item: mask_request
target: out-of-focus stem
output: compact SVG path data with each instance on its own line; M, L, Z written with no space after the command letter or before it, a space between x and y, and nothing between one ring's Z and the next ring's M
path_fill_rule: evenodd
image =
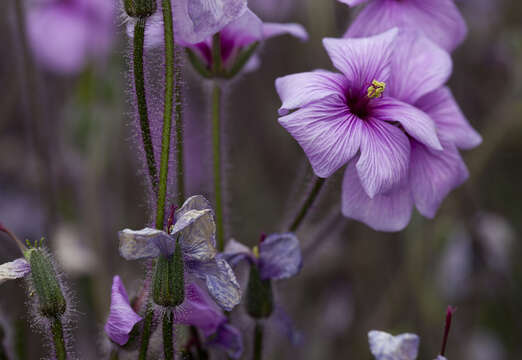
M263 339L263 325L258 321L255 326L254 331L254 345L253 360L260 360L262 359Z
M147 360L147 355L150 339L152 332L153 311L152 306L148 303L145 318L142 331L141 341L138 360Z
M171 310L165 312L163 319L163 333L162 331L163 339L163 343L165 360L174 360L173 335L173 314Z
M297 214L291 225L289 229L291 232L295 232L299 227L311 208L316 199L320 192L320 191L324 184L326 179L317 177L316 176L314 184L311 190L301 208Z
M112 360L119 360L119 351L117 349L113 349L110 354L109 359Z
M213 160L213 171L215 199L216 228L217 234L217 248L220 252L224 250L224 236L222 192L222 167L221 144L221 123L220 119L221 111L221 88L217 81L215 81L213 86L212 97L212 126Z
M51 320L51 330L54 346L55 355L57 360L63 360L67 359L67 354L65 344L63 330L63 326L60 318L55 318Z

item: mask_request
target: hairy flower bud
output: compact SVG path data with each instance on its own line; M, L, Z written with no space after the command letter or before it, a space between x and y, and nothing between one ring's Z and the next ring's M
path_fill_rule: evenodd
M169 307L175 307L184 302L184 264L182 250L178 240L173 255L166 257L164 256L160 256L157 261L153 281L153 286L152 293L154 302L160 306Z
M271 280L267 279L263 280L260 275L259 269L256 265L252 265L250 271L247 293L247 297L246 301L247 311L252 318L267 318L273 313L273 296Z
M145 18L151 16L156 11L157 7L156 0L124 0L124 7L125 11L130 17L139 18Z

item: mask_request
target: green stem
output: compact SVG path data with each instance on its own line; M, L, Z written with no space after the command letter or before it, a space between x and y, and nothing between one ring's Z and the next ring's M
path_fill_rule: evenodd
M109 359L112 360L119 360L119 351L117 349L113 349L110 354L110 355Z
M205 360L209 359L209 355L207 351L203 348L199 334L197 329L195 326L191 326L190 329L191 334L194 341L194 343L196 350L197 356L199 360Z
M134 56L133 60L135 89L142 137L143 144L150 178L154 193L158 193L158 188L157 171L153 148L150 129L145 88L143 56L144 52L144 36L145 32L146 18L139 18L134 29Z
M175 53L171 0L162 0L162 7L164 26L165 68L165 81L164 104L162 139L159 183L156 214L156 228L163 229L164 225L165 209L168 168L170 149L170 142L172 123L173 104L174 82L174 63Z
M288 231L294 232L297 230L308 213L316 199L319 193L325 182L325 179L323 178L316 177L314 185L311 190L308 196L303 205L297 214Z
M167 310L163 318L163 340L164 352L165 360L174 360L173 334L173 314L171 310Z
M147 360L147 355L151 334L152 336L152 325L153 317L154 313L151 305L149 303L147 306L145 318L143 326L142 333L139 355L138 360Z
M215 205L217 240L217 248L220 252L224 250L224 234L223 215L222 192L222 167L221 144L221 125L220 121L221 105L221 89L217 81L214 83L212 95L212 128L213 150L213 161Z
M263 326L260 322L256 322L256 324L254 330L254 345L253 360L260 360L262 359L263 337Z
M212 69L214 76L218 76L221 74L222 68L222 64L221 43L221 39L219 31L218 33L217 33L213 35L212 50Z
M181 206L185 199L184 165L184 160L183 113L182 93L183 87L183 75L180 64L181 59L178 52L175 55L175 87L174 91L175 97L175 112L176 118L175 122L176 132L177 167L177 185L179 204Z
M53 339L55 355L57 360L63 360L67 359L67 355L64 338L62 322L60 318L55 318L51 320L51 331Z

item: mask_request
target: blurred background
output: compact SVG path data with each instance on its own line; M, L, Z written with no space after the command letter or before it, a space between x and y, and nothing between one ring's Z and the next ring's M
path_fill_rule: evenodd
M415 214L407 230L394 234L379 233L340 216L341 171L329 179L321 197L298 234L303 246L304 267L299 277L276 283L278 303L301 333L301 344L293 348L276 323L270 329L265 359L370 359L367 340L368 329L379 329L394 333L413 332L421 336L420 359L434 359L440 348L447 304L458 306L447 353L449 359L472 360L502 360L522 358L522 248L518 240L522 230L522 193L519 188L522 168L522 2L507 0L462 0L457 2L469 26L469 37L454 53L454 72L449 84L463 111L485 140L480 147L464 154L471 175L468 182L448 196L434 221ZM76 8L67 0L26 1L4 0L0 17L0 85L0 221L21 238L35 240L45 236L72 288L77 324L74 331L80 359L101 359L104 340L102 330L109 308L112 276L120 273L130 294L138 289L144 266L137 262L125 262L118 254L117 230L143 227L149 222L150 213L133 134L127 67L128 45L123 18L110 0L79 0ZM278 97L274 88L274 78L291 73L332 67L320 42L323 37L341 37L356 12L333 0L250 0L251 8L265 21L303 23L311 37L305 44L287 36L266 41L261 50L261 67L228 85L224 101L227 223L227 236L254 246L261 234L284 230L297 210L312 176L301 148L277 122ZM208 101L210 90L186 65L186 104L187 178L189 194L212 196ZM40 336L29 324L24 286L20 280L0 285L0 321L20 359L38 359L44 352ZM15 244L1 235L0 264L21 257ZM253 324L241 318L239 324L249 334ZM240 308L233 317L242 318ZM248 336L245 358L249 357Z

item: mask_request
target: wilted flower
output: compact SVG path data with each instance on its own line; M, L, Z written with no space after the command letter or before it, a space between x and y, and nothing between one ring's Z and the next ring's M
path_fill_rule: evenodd
M125 259L130 260L149 258L156 258L161 255L167 257L172 255L178 242L181 247L187 273L192 274L205 281L211 295L220 306L229 311L240 302L240 287L231 268L225 260L217 256L217 251L215 247L215 224L213 218L213 213L207 200L203 196L191 196L175 214L174 222L167 232L151 228L147 228L137 231L126 229L119 232L120 246L120 253Z
M425 217L433 217L443 199L449 192L467 179L467 170L456 147L468 149L478 145L481 139L464 118L449 89L443 87L451 72L451 60L448 54L425 37L413 32L403 32L393 29L379 35L358 39L325 39L323 43L335 66L342 74L320 71L290 75L276 80L276 87L283 104L279 111L281 124L299 143L308 157L317 176L327 178L344 165L348 164L344 177L342 211L345 216L361 221L377 230L396 231L403 229L409 222L413 203Z
M344 37L365 37L378 34L394 27L421 32L446 50L452 51L463 41L467 33L466 24L453 0L355 0L338 0L350 6L368 3L358 15L347 31Z

